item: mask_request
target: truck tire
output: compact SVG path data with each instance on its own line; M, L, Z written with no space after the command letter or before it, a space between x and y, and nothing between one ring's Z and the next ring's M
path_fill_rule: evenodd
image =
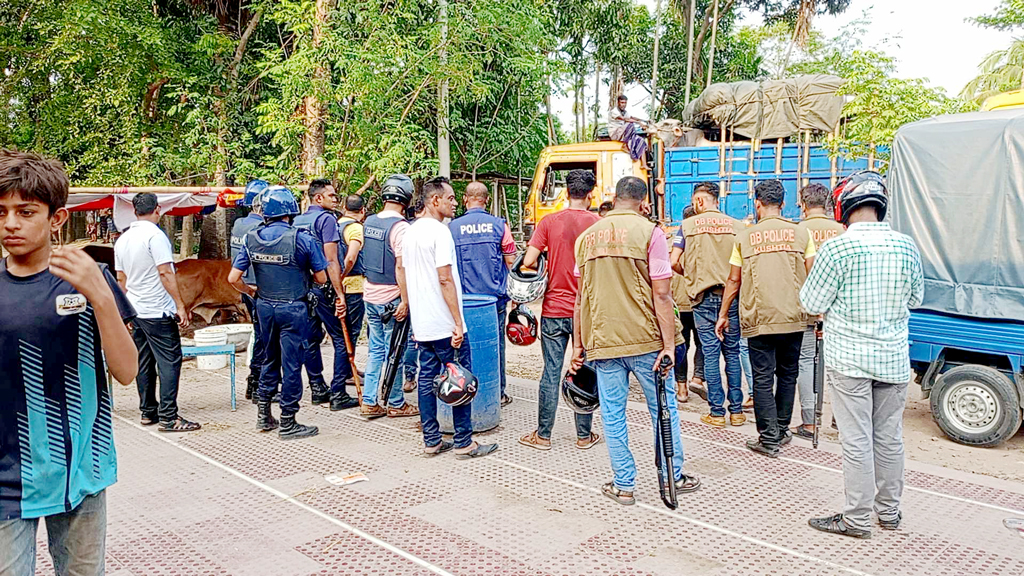
M978 365L965 365L954 368L943 374L937 380L930 395L932 415L941 430L953 441L967 445L986 447L996 446L1013 436L1020 428L1022 421L1020 403L1015 386L1006 376L991 367Z

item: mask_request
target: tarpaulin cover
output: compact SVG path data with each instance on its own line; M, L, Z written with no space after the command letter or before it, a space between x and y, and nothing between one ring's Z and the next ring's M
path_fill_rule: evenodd
M68 210L72 212L113 208L114 223L118 230L125 230L136 218L132 203L135 193L113 193L109 194L91 193L78 193L69 195L67 206ZM219 194L212 192L203 193L163 193L157 194L159 207L158 211L161 215L168 214L175 216L182 216L202 213L206 213L216 208Z
M828 75L808 75L784 80L768 80L760 83L748 81L712 84L685 108L682 120L686 125L703 128L723 126L746 138L763 140L789 137L801 131L832 132L839 121L844 99L836 94L845 82L842 78Z
M924 309L981 318L1024 320L1024 109L941 116L909 124L897 131L888 178L891 198L891 222L895 229L912 236L921 252L925 281Z

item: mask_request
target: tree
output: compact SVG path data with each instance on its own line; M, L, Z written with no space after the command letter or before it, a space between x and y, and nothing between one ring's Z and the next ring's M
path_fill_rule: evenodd
M1024 39L1015 39L1008 48L992 52L979 65L979 75L970 81L961 92L961 96L980 103L990 96L1010 90L1024 89ZM1018 29L1024 26L1024 0L1003 0L994 13L969 19L973 23L983 27L1006 31Z

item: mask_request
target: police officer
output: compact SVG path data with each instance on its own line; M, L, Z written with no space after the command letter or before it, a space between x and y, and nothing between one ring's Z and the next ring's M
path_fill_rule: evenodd
M266 181L257 179L249 182L246 186L243 198L237 202L238 207L249 208L251 212L243 218L236 219L233 225L230 241L231 260L235 260L242 249L248 232L263 223L263 219L259 212L258 207L254 205L254 200L270 186ZM255 298L247 293L242 292L242 300L252 321L254 335L250 366L245 397L257 404L257 392L262 366L265 359L265 345L256 315ZM255 291L256 279L251 268L242 275L242 282Z
M813 263L815 247L806 229L781 217L785 189L779 180L769 180L755 185L755 201L758 223L738 234L730 261L731 268L715 332L721 339L730 322L728 311L738 294L741 335L748 339L750 358L753 371L753 402L759 438L749 440L746 445L750 450L776 458L781 445L787 444L792 438L789 428L793 409L801 345L808 320L800 303L799 292Z
M740 337L737 302L728 311L731 323L724 335L724 341L720 341L715 334L715 327L722 304L722 296L730 271L729 262L737 233L744 229L742 223L718 211L719 187L710 181L695 185L692 198L695 215L684 220L674 243L671 258L674 270L683 275L686 292L692 303L694 319L704 355L704 372L710 413L701 417L703 423L716 427L726 427L725 400L728 396L729 425L740 426L747 421L743 411L742 371L740 361ZM720 357L723 353L726 360L727 394L723 394L721 382Z
M412 179L399 173L388 178L382 186L383 211L367 218L363 226L364 244L362 251L365 280L363 296L366 310L366 322L368 326L369 355L360 414L365 418L419 416L417 407L405 402L402 386L393 386L389 397L380 401L388 407L378 406L378 391L385 361L391 356L390 346L391 336L396 322L405 321L408 314L408 297L402 260L402 241L409 226L403 213L411 202L414 190ZM392 311L393 315L385 323L381 315Z
M464 196L466 214L452 221L449 226L456 246L459 273L464 294L493 296L497 298L497 305L500 333L504 335L508 297L506 296L508 273L516 258L516 246L507 223L504 219L488 214L485 209L489 199L488 189L483 183L474 181L467 186ZM500 385L501 402L503 406L511 402L511 398L506 395L505 352L505 338L501 337L499 347Z
M319 179L311 182L307 192L310 202L309 209L295 220L295 227L309 232L328 263L327 274L330 282L313 285L315 315L312 321L314 328L311 332L309 353L320 357L319 346L324 328L331 337L334 350L334 367L330 391L330 410L335 411L356 407L360 402L347 394L345 387L348 363L347 352L340 316L346 312L342 279L342 269L339 258L339 247L340 237L336 219L332 212L337 203L336 193L329 180Z
M279 438L284 440L315 436L318 432L317 427L298 424L295 419L302 393L301 370L310 330L310 316L306 300L310 285L310 271L315 282L327 283L327 263L311 235L290 225L292 218L300 213L293 192L282 186L267 188L260 199L265 223L250 231L245 238L245 243L234 262L228 280L238 291L252 295L252 290L241 281L243 273L253 266L259 297L256 303L258 317L267 346L266 359L261 376L259 391L257 429L264 432L275 430L279 424L271 415L270 400L282 371L280 407L281 415Z

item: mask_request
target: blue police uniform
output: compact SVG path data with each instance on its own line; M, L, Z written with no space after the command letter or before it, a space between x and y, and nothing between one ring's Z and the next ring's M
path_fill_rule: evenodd
M315 356L315 363L319 363L322 372L322 360L319 347L325 329L331 337L334 350L334 367L330 391L333 409L340 409L341 403L351 400L349 407L357 406L358 402L348 396L345 389L345 381L351 376L341 320L335 314L335 293L329 282L321 286L314 284L312 290L317 299L307 359L307 372L310 371L309 356ZM295 219L294 224L296 228L309 231L320 252L325 255L324 245L328 243L341 244L335 217L320 206L314 204L303 214ZM339 247L339 255L343 253Z
M311 235L294 227L283 221L275 221L253 229L247 234L244 247L234 261L233 267L244 272L252 266L260 296L256 303L257 315L267 346L265 363L260 382L259 394L260 400L269 402L279 379L281 383L280 409L283 417L292 416L298 411L302 392L301 369L308 339L310 321L306 299L310 283L310 272L326 271L327 263Z
M265 357L266 343L263 339L256 313L256 299L244 293L240 295L252 321L254 337L253 342L252 358L250 364L250 379L258 383ZM245 245L245 238L248 232L264 223L263 218L254 212L250 212L247 216L234 220L230 241L231 260L235 261ZM251 267L242 275L242 281L249 286L256 286L256 281L254 271Z
M502 335L499 339L500 393L504 398L506 385L505 362L505 340L504 333L506 321L508 269L505 263L502 248L502 240L506 226L505 220L490 214L481 208L471 208L462 216L453 220L449 225L452 233L458 257L459 273L464 294L470 294L494 296L498 299L497 309L499 325Z

